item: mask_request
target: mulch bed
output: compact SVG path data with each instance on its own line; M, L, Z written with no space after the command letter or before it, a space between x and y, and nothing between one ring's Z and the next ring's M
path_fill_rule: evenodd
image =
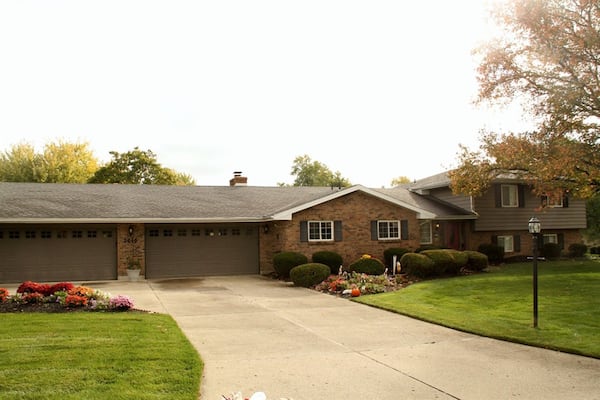
M82 308L68 308L58 303L41 303L21 304L13 302L8 301L0 303L0 313L8 313L31 312L61 313L86 311L88 311Z

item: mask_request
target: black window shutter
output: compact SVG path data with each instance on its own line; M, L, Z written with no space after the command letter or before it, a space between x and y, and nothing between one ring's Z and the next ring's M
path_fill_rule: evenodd
M378 226L377 221L372 221L370 222L371 236L371 240L378 240Z
M491 243L497 245L498 243L498 236L496 235L492 235L491 238Z
M342 241L343 237L342 230L342 221L336 220L338 221L334 221L334 241L338 241L336 242Z
M557 233L558 244L561 250L564 250L565 247L563 246L565 245L564 240L564 235L563 233L559 233L558 235Z
M515 235L513 238L513 247L515 252L520 252L521 250L520 235Z
M518 185L518 207L520 208L524 208L525 206L525 187L522 185Z
M565 194L563 197L563 208L568 208L569 206L569 199L568 195Z
M308 222L306 221L300 221L300 241L303 242L307 242L308 240Z
M409 239L408 230L408 220L402 220L400 221L401 225L401 235L400 239L403 240L407 240Z
M502 198L501 185L499 184L495 184L494 186L495 206L497 208L501 208L502 206Z
M546 195L542 195L540 198L541 202L541 206L544 207L546 207L548 204L548 196Z

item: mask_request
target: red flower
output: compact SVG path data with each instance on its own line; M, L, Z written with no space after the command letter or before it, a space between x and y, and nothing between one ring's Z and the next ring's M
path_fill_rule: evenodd
M5 288L0 288L0 302L4 302L7 298L9 295L9 293L7 289Z
M53 294L59 291L69 292L74 286L72 283L68 282L61 282L55 284L50 287L50 294Z
M35 292L33 293L29 293L25 294L22 298L22 302L30 304L37 303L41 302L44 296L40 293L39 292Z
M51 287L47 284L42 284L30 281L25 281L17 288L17 293L39 293L45 296L49 295Z
M76 295L67 295L65 299L65 305L68 307L73 307L86 306L88 301L89 300L85 297Z

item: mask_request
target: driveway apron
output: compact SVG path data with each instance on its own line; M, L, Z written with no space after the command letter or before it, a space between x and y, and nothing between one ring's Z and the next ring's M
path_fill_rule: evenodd
M541 349L485 338L449 329L349 301L260 276L233 276L131 283L118 289L136 299L136 307L172 315L206 363L200 399L216 400L239 390L247 398L255 391L264 391L269 399L290 398L296 400L337 399L372 399L383 400L416 399L600 399L600 360Z

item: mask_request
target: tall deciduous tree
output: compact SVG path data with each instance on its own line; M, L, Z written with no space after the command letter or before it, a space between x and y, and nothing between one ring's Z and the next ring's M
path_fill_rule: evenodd
M505 34L478 50L483 57L478 69L479 101L495 103L509 102L515 99L524 99L529 113L536 119L537 125L533 132L503 134L484 132L480 149L476 152L461 146L458 168L451 172L452 186L455 192L477 195L485 191L494 177L507 173L529 180L538 191L567 190L581 198L589 198L600 191L600 5L597 0L511 0L502 8L497 10L495 15Z
M190 176L161 166L158 162L156 156L151 150L143 151L136 147L134 149L125 153L120 153L115 151L111 151L112 160L105 165L99 168L88 183L111 183L134 184L152 184L175 185L193 185L195 180Z
M410 183L410 178L409 178L406 176L399 176L393 179L392 178L391 185L392 187L397 186L404 184Z
M314 161L307 155L295 157L292 168L291 175L296 176L293 186L324 186L347 187L351 185L350 181L342 176L339 171L333 172L324 164L318 161Z
M66 183L85 183L94 173L97 168L98 162L89 148L89 143L72 143L61 141L47 143L42 153L36 153L34 147L27 143L16 144L0 155L0 181L23 182Z

